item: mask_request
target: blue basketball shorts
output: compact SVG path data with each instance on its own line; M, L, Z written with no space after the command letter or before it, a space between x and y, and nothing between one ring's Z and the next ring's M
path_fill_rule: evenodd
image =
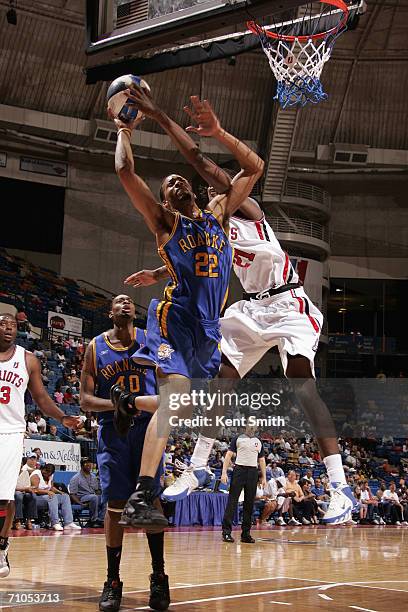
M97 461L103 502L127 500L135 490L140 469L144 440L150 418L136 418L126 437L118 436L113 423L109 421L101 425L98 432L98 438ZM163 472L163 467L161 463L155 477L157 488L157 496L160 492L160 477Z
M221 337L219 321L206 321L195 318L184 308L177 304L170 302L164 302L156 299L151 301L148 312L146 342L145 346L138 350L132 357L136 361L152 363L162 370L164 374L179 374L191 379L213 379L218 373L221 358L220 345Z

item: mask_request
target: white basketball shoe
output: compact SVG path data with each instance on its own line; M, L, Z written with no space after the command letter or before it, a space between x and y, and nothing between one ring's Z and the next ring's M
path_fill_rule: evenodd
M8 560L8 554L9 545L7 545L5 549L1 549L0 552L0 578L3 578L8 576L10 572L10 566Z
M330 487L330 503L328 508L321 521L326 524L336 525L351 522L352 518L352 511L359 507L351 489L348 485L340 483L332 483Z
M214 480L215 476L207 466L198 467L191 465L185 469L179 478L171 485L163 491L162 496L165 500L172 501L178 501L184 499L199 487L206 487Z

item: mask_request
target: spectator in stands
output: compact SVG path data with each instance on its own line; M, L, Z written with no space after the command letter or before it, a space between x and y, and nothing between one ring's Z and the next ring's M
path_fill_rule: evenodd
M367 506L362 503L361 496L361 488L359 484L356 484L353 490L354 496L357 502L358 507L359 523L364 524L366 518L367 510ZM357 508L355 507L354 511L357 512Z
M55 401L59 404L62 404L64 399L64 395L60 390L56 390L54 393L54 397Z
M278 466L276 461L273 461L271 465L271 474L272 478L277 479L284 478L284 472L282 468Z
M27 427L26 431L29 436L33 434L38 434L38 427L33 413L31 413L27 415Z
M272 514L278 510L278 495L279 487L275 478L272 478L267 481L266 485L263 490L264 500L265 498L265 503L261 512L260 521L261 525L271 521ZM280 505L281 507L283 504L283 497ZM281 518L281 511L279 517Z
M75 369L71 369L70 373L67 378L68 382L71 386L78 386L80 381L79 380L77 373Z
M271 463L275 462L276 463L280 462L281 459L278 453L275 451L273 445L271 450L267 457L267 461Z
M210 458L209 463L209 467L214 470L217 469L221 469L222 471L223 464L222 455L221 451L216 451L216 453L214 457Z
M40 468L44 466L46 462L45 462L43 458L43 454L40 448L38 447L37 447L33 449L33 451L36 455L37 457L37 464Z
M303 494L303 500L300 502L299 507L301 514L301 521L304 525L313 524L318 524L319 522L318 516L319 512L318 503L317 505L315 496L311 490L312 485L308 480L302 479L301 482L301 487Z
M314 487L312 484L311 492L315 495L316 502L319 508L324 512L326 512L330 501L330 497L323 486L321 479L317 477L315 481Z
M89 506L90 514L90 519L85 527L103 527L106 507L106 504L101 502L100 485L97 476L92 473L92 463L87 457L81 458L81 470L71 480L69 486L72 501L77 504Z
M34 470L38 469L39 465L37 455L33 450L26 458L26 460L21 469L23 471L27 471L30 476Z
M24 310L19 310L16 315L17 322L18 336L23 337L27 337L28 333L29 333L31 328L29 323L28 318Z
M361 494L360 499L362 506L367 509L366 514L366 520L375 524L380 524L378 513L378 500L372 493L367 480L362 480L360 487L361 489Z
M43 350L43 349L38 346L38 344L37 342L33 351L34 355L42 362L45 361L46 363L47 359L47 358Z
M301 452L301 453L298 460L299 465L304 467L305 466L314 466L314 461L308 455L307 451L305 450Z
M301 525L301 524L294 515L300 516L300 507L299 505L302 501L304 496L301 488L296 478L296 474L294 470L289 470L286 480L285 489L286 498L291 501L291 504L285 503L284 508L284 512L287 511L290 517L289 523L287 524L294 525Z
M24 465L23 464L17 481L15 494L14 498L15 502L15 508L14 529L20 530L23 522L27 530L32 530L32 520L37 519L37 508L34 490L31 484L29 471L23 469ZM30 455L31 462L36 459L36 454Z
M66 404L71 405L75 405L76 401L75 403L74 395L73 395L71 387L68 387L65 392L63 396L63 403Z
M391 524L401 525L401 521L404 525L408 524L404 519L403 514L403 507L399 499L398 495L396 491L396 486L394 481L391 481L389 488L384 491L382 498L386 520L386 522L393 523Z
M63 347L56 349L55 359L56 357L57 364L60 369L64 369L65 368L66 358L63 351L64 351Z
M85 348L84 343L82 338L80 338L78 343L77 350L77 354L83 357L85 350Z
M49 382L49 375L50 371L46 365L42 367L41 376L44 386L47 386Z
M46 464L39 470L35 470L31 475L30 481L36 495L37 510L48 510L51 526L53 530L58 531L65 529L82 529L73 522L73 518L71 504L69 495L60 492L53 485L53 475L56 467L52 464ZM61 514L64 526L62 527L60 521L59 514Z
M35 420L37 425L37 429L39 434L43 434L45 433L47 424L41 412L37 410L34 414L35 416Z
M171 445L169 444L167 444L165 449L164 456L164 461L165 465L173 463L172 462L173 456L171 452Z
M96 417L92 412L91 415L91 431L93 438L95 438L96 440L98 428L99 427L97 418Z
M305 479L309 481L312 487L314 486L315 482L313 478L313 473L312 469L307 469L305 474L303 477L303 479Z
M47 435L43 436L43 439L49 441L61 441L61 439L57 434L57 429L56 425L50 425L49 428L49 432Z

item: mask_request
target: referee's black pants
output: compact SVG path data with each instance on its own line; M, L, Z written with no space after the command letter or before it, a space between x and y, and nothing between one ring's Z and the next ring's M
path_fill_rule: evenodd
M252 522L252 515L258 480L258 468L238 465L235 465L233 472L226 509L224 515L222 525L223 532L231 532L232 528L232 521L238 504L238 500L243 488L244 490L243 516L242 525L242 534L245 535L250 533Z

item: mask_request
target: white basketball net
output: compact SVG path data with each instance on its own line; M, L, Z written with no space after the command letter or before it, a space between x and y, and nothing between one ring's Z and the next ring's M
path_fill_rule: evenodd
M329 42L327 38L319 39L308 38L305 42L297 40L291 41L269 39L265 36L260 36L263 50L268 58L270 66L277 81L277 90L275 98L279 100L281 106L285 108L299 104L303 106L308 103L317 103L327 98L320 81L320 77L324 65L330 58L333 46L333 38Z

